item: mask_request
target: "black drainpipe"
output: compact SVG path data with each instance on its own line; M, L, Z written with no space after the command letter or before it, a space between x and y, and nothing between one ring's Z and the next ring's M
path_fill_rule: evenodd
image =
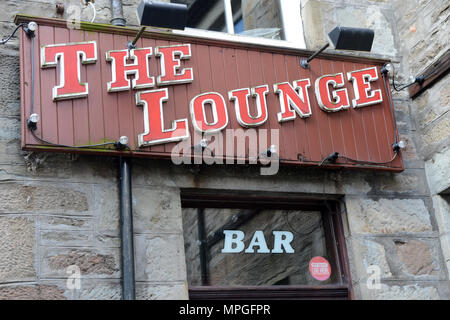
M131 158L121 157L119 167L119 181L120 211L121 254L122 280L122 300L135 300L135 276L134 253L133 228L132 209L131 166L130 168ZM110 22L112 25L121 26L126 26L126 21L123 15L123 7L122 0L110 0L112 18Z
M111 25L122 26L126 26L126 21L123 14L123 5L122 0L110 0L112 17L110 21Z
M134 253L132 206L131 172L130 162L130 158L120 157L120 173L119 171L120 178L119 184L120 202L120 219L121 241L121 248L122 284L122 300L135 300L135 276Z

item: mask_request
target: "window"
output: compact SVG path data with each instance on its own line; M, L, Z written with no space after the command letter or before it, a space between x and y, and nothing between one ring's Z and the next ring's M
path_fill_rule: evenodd
M182 194L184 240L190 299L211 299L230 298L234 299L263 298L267 299L274 298L292 299L307 298L349 298L351 293L347 258L338 201L318 201L296 196L282 196L226 193L220 194L203 191L191 191L185 190ZM309 272L310 262L313 257L323 257L331 264L331 276L325 281L316 280Z
M187 4L189 8L188 19L188 29L198 29L240 35L240 36L255 37L279 40L288 40L292 45L303 48L305 47L303 33L300 4L301 0L190 0L171 0L172 2Z

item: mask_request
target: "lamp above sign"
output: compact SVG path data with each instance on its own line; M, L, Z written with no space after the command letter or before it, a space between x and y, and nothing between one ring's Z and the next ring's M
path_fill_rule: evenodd
M229 139L228 130L240 130L249 136L252 130L270 132L270 137L258 134L254 144L276 145L281 163L312 165L322 164L324 158L333 153L346 155L338 166L361 167L366 162L370 167L399 171L403 170L402 158L393 156L392 144L396 141L397 134L384 81L379 72L384 61L349 57L325 55L312 61L309 70L300 68L300 59L306 52L259 46L248 47L238 43L170 35L166 33L146 33L137 44L137 49L126 49L126 45L135 30L110 26L88 31L81 30L67 29L62 20L33 18L39 22L35 40L38 44L34 50L35 59L41 62L34 67L35 111L41 119L32 135L25 126L30 113L31 59L29 53L32 47L29 39L22 35L21 46L23 148L31 150L48 150L80 152L77 146L96 145L125 136L129 139L129 149L116 150L108 146L97 148L83 148L83 152L169 158L176 144L200 136L223 134L219 139ZM250 158L250 151L238 152L237 148L215 152L223 157ZM272 143L273 131L277 131L278 143ZM17 22L30 19L18 16ZM349 163L344 158L358 160Z

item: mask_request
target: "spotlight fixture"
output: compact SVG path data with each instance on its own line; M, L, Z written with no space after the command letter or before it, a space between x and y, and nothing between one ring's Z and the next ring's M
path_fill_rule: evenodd
M137 42L140 38L145 30L146 27L144 25L139 31L137 35L135 37L133 41L129 41L127 42L127 46L128 50L136 49L137 48L136 44Z
M128 50L136 49L136 44L145 30L146 26L184 30L187 23L187 15L188 9L186 4L169 3L161 2L157 2L149 0L143 0L138 7L137 12L138 18L140 22L141 28L133 41L129 41L127 44Z
M158 2L150 0L143 0L139 6L137 10L139 19L141 26L148 26L164 28L175 29L179 29L184 30L187 22L187 16L188 8L186 4L170 3L162 2Z
M405 149L406 148L406 144L405 141L399 141L395 143L394 143L392 147L393 147L394 152L398 153L401 149Z
M327 157L327 161L332 162L330 163L335 163L337 160L339 156L339 153L337 152L335 152L331 154Z
M24 27L24 30L27 35L31 38L35 37L35 31L36 31L38 26L36 22L32 21L30 22L29 22L27 26Z
M319 166L322 166L325 162L336 163L337 160L339 156L339 153L337 152L335 152L331 154L330 155L323 159Z
M389 63L386 64L382 66L384 67L381 67L380 71L382 75L385 75L391 72L392 72L392 65Z
M380 71L383 76L387 76L388 74L391 70L389 69L393 69L392 83L394 90L398 92L403 90L417 83L421 86L422 86L426 79L424 75L414 77L413 75L411 78L411 82L400 87L397 87L396 83L395 82L395 71L394 67L392 63L386 63L380 70Z
M27 126L30 130L34 130L33 131L37 129L37 124L39 121L39 115L35 113L31 114L27 121Z
M343 27L338 26L331 31L328 35L336 50L344 50L367 51L371 51L372 46L374 37L374 31L370 29L355 28ZM309 68L309 63L321 53L329 47L330 43L327 43L310 57L306 59L301 59L301 66L306 69Z
M275 145L271 145L268 149L260 153L260 155L262 155L266 157L270 157L275 154L277 154L277 146Z
M200 144L202 148L202 149L206 148L208 144L208 140L206 139L202 139L200 143Z
M199 150L200 148L203 152L207 147L209 142L207 139L201 139L200 143L196 145L195 144L192 148L195 150Z
M129 141L127 136L121 136L118 141L114 143L114 145L117 150L122 150L128 147L128 143Z
M269 149L266 151L266 155L269 157L273 156L272 155L277 153L277 149L276 145L271 145Z

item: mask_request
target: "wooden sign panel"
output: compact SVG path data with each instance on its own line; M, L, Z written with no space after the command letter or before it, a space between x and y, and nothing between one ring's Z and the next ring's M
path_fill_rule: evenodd
M175 35L169 32L146 32L138 42L135 50L127 50L127 42L134 39L137 29L82 23L80 29L69 29L63 20L17 16L16 23L34 21L39 25L33 42L23 31L21 37L22 147L27 150L74 152L170 159L175 152L191 152L204 143L202 150L220 162L239 160L250 162L270 148L282 164L317 166L321 165L403 171L402 154L395 154L392 146L398 135L383 78L380 71L385 61L337 55L324 54L312 61L309 69L302 69L299 59L309 56L311 52ZM39 119L33 131L27 125L27 121L32 113L38 114ZM127 148L121 148L116 142L125 135L128 139ZM340 153L335 161L325 159L333 153Z

